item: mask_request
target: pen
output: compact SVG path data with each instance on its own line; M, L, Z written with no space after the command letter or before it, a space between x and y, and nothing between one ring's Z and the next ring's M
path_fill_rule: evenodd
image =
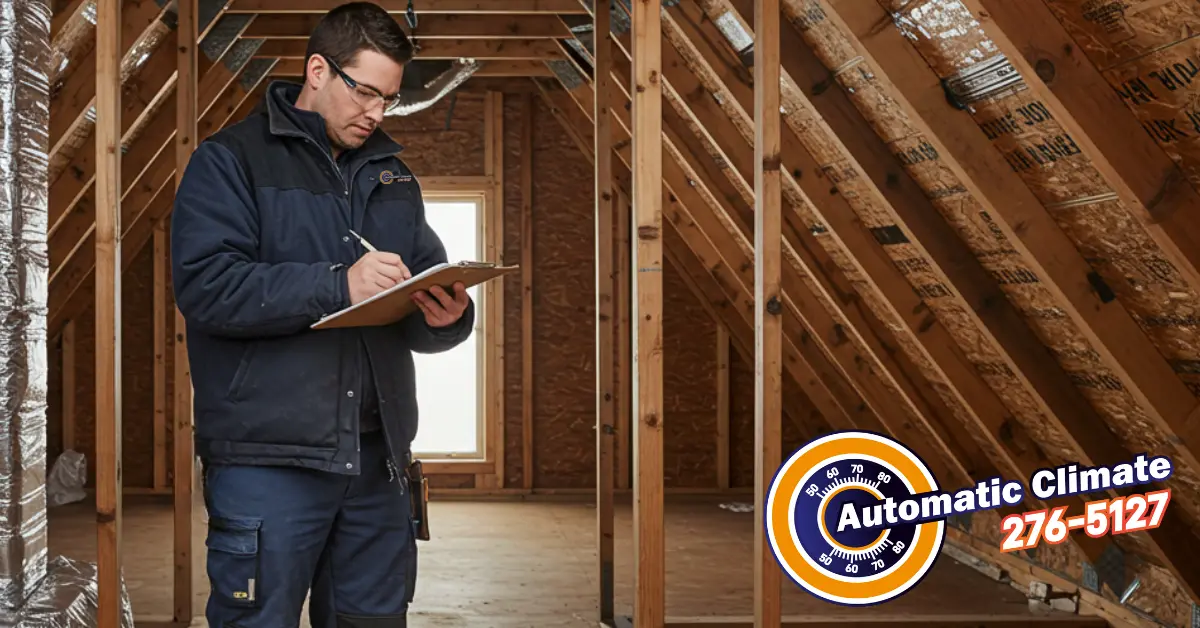
M349 232L351 234L370 252L377 252L377 249L362 236L355 232L354 230L350 229Z

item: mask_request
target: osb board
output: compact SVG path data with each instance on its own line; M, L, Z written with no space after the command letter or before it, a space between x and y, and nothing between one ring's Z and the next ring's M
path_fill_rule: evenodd
M731 402L729 436L730 483L733 488L753 487L755 474L755 403L754 365L737 351L730 351L730 392ZM783 440L782 447L784 460L819 433L805 434L797 424L819 414L803 395L789 395L789 400L803 401L803 405L791 403L785 407L785 415L781 423ZM794 387L794 381L786 377L784 387Z
M428 474L430 488L435 489L470 489L475 488L475 475L471 474Z
M1101 71L1106 80L1136 116L1145 130L1182 169L1193 186L1200 186L1200 64L1200 43L1195 39L1200 27L1200 5L1192 0L1105 0L1087 3L1064 0L1045 0L1048 7L1083 52Z
M121 347L122 417L122 479L124 487L151 488L154 483L154 444L153 421L154 400L153 247L148 243L129 270L122 275L122 343ZM86 456L88 466L88 487L94 486L95 438L95 392L94 307L86 307L76 321L75 358L76 363L75 388L75 449ZM50 466L61 451L62 425L62 377L60 344L56 341L48 344L50 363L47 410L47 462ZM166 452L169 470L173 454L170 430L173 421L171 379L173 361L168 357L168 438ZM90 303L94 301L94 281L83 283L74 298ZM168 324L173 324L174 310L170 303ZM174 352L169 347L167 356Z
M1190 39L1104 71L1103 76L1135 115L1148 135L1152 137L1167 155L1178 164L1193 186L1200 186L1200 92L1197 88L1200 83L1200 41Z
M533 447L535 488L587 488L595 485L595 312L593 168L557 124L535 124L533 139L533 210L534 378ZM664 481L669 487L716 486L715 325L671 267L664 274L664 404L668 410L664 451ZM505 338L506 486L522 487L521 291L519 278L506 285ZM505 96L505 261L520 260L521 163L522 97ZM543 102L534 99L534 121L548 119Z
M1125 204L1115 198L1115 193L1057 120L1053 111L1022 84L973 104L969 113L1058 224L1125 306L1136 321L1194 392L1200 392L1200 345L1200 300ZM1119 380L1101 368L1080 369L1097 362L1080 333L1065 326L1049 324L1045 317L1027 316L1066 369L1074 368L1073 379L1132 451L1171 452L1168 437L1146 417ZM906 0L880 0L923 58L944 78L993 56L995 47L965 7L956 0L925 4L922 10ZM1171 481L1192 499L1180 499L1179 504L1195 521L1200 520L1200 471L1181 463ZM866 70L843 72L848 88L859 88L875 79ZM923 164L938 158L926 150L905 161ZM1021 307L1030 312L1045 311L1037 301ZM895 140L901 127L880 134ZM1028 275L1017 275L1018 283L1030 284ZM1018 303L1020 292L1009 290L1010 298ZM907 142L920 144L909 132ZM878 120L877 127L886 128L886 120Z
M532 349L534 360L533 419L534 456L533 485L537 487L594 487L595 449L595 331L594 298L592 168L557 125L535 123L533 131L533 272L534 280ZM519 160L510 154L506 160L505 186L517 190L514 201L507 204L506 211L520 213ZM505 131L523 132L516 120ZM532 119L538 120L543 104L538 102ZM507 411L521 413L519 403ZM506 96L506 111L515 101Z
M484 98L480 95L473 94L443 98L429 108L409 116L385 117L384 128L404 147L399 156L418 177L439 176L481 176L485 174L484 155Z
M1084 2L1077 0L1043 0L1083 51L1099 69L1104 70L1152 52L1164 49L1200 33L1200 6L1193 0L1092 0Z

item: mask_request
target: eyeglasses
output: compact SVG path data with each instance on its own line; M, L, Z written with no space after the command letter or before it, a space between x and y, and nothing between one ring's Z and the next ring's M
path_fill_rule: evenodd
M368 85L361 84L342 70L338 64L325 55L320 55L349 88L353 99L365 109L369 109L381 103L385 112L390 111L399 103L399 94L386 96L377 89Z

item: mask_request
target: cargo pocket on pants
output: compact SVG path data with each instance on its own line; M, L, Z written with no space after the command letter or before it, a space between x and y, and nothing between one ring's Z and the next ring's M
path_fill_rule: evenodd
M259 537L262 519L210 516L208 534L206 544L208 549L207 568L213 594L223 605L239 607L256 607L261 594L258 587L260 566Z

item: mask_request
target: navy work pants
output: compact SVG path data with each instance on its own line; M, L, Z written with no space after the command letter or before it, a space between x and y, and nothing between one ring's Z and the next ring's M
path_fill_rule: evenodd
M297 628L310 587L309 614L313 628L404 628L416 578L417 553L406 479L389 473L384 438L380 431L361 435L362 475L348 476L291 467L251 466L215 466L205 469L204 495L209 517L207 541L207 573L212 587L205 614L210 628Z

